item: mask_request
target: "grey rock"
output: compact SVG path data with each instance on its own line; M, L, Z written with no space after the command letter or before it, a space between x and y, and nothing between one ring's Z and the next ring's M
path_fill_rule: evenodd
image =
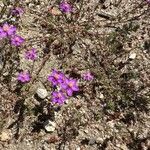
M96 141L96 139L92 138L90 139L88 144L90 145L94 145Z
M36 92L36 94L37 94L39 98L43 99L47 97L48 95L48 93L46 89L42 88L38 88Z

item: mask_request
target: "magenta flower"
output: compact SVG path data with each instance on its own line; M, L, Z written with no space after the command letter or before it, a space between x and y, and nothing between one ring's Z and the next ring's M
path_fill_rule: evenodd
M15 35L11 37L11 44L15 46L19 46L26 40L20 36L16 35Z
M59 83L63 83L65 79L65 75L62 73L54 69L52 72L52 74L48 76L48 81L50 81L53 85L54 86L58 85Z
M150 4L150 0L146 0L149 4Z
M14 25L8 25L10 24L7 23L3 24L2 28L1 26L0 28L0 36L1 38L14 35L16 32L16 27L12 26Z
M82 75L82 76L84 80L88 80L89 81L94 79L94 76L89 72L87 72Z
M30 50L25 52L25 58L29 60L35 60L37 57L36 49L34 48L33 48Z
M17 78L18 80L19 81L23 83L31 81L30 80L30 74L27 72L23 71L19 73Z
M15 7L17 8L12 9L12 11L11 11L13 15L19 16L23 14L24 12L23 8L19 7Z
M66 99L66 97L62 91L57 91L59 92L54 91L52 94L52 103L61 105L64 104L64 103Z
M59 6L60 10L65 13L68 13L72 11L72 6L66 2L62 1Z
M77 81L74 79L67 79L66 77L65 82L61 83L61 88L65 90L66 90L68 96L72 96L74 91L79 91L78 84L77 86Z

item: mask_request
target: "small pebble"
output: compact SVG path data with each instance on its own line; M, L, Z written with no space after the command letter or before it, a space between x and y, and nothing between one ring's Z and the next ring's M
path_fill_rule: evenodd
M129 59L135 59L136 57L136 53L132 53L129 55Z
M10 130L6 130L2 131L2 132L0 136L0 140L4 142L10 140L11 138L11 134Z
M80 147L77 147L76 150L81 150Z
M103 99L104 97L104 96L101 92L100 94L100 98Z
M94 145L96 141L94 138L92 138L90 139L88 144L90 145Z
M49 120L48 119L45 123L44 127L47 132L53 132L54 131L56 127L56 123Z
M43 99L47 97L48 95L48 94L47 90L42 88L38 88L36 92L36 94L37 94L39 98Z

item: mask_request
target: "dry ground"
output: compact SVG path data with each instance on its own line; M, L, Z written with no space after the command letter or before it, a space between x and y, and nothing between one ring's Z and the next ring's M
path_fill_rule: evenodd
M5 150L77 150L148 150L150 146L150 75L150 17L149 4L142 0L69 0L74 7L73 13L65 15L58 10L59 0L40 0L8 1L1 1L1 25L6 19L10 22L18 27L19 32L26 40L25 44L18 49L14 48L12 49L7 45L1 41L0 50L0 84L0 130L1 134L0 149ZM53 89L47 81L47 76L53 68L63 71L66 74L79 80L80 92L75 95L66 102L61 108L57 106L52 106L50 102L51 98L50 96ZM22 87L17 83L16 76L20 69L32 71L32 81ZM38 52L38 59L33 63L24 59L23 55L27 48L35 47ZM9 10L14 5L19 5L25 9L25 13L19 18L9 16ZM38 87L47 89L49 96L43 100L39 100L35 95L36 91ZM47 120L55 121L56 125L56 129L51 133L45 132L44 125ZM81 74L89 69L94 75L94 80L86 82L81 78ZM55 11L56 14L51 13Z

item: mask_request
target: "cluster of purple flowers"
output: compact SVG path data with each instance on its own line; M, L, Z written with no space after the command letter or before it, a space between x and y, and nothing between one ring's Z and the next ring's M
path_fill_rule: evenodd
M76 79L66 77L63 73L54 69L50 75L48 77L48 81L50 81L51 82L53 86L58 87L59 90L52 93L52 103L61 105L65 103L66 99L70 96L72 96L74 92L78 92L79 90L78 84ZM1 27L0 28L0 38L2 39L8 37L6 38L10 38L11 42L12 45L19 46L24 42L24 39L16 34L16 27L7 23L6 23ZM31 77L29 71L21 71L18 75L17 77L18 81L22 83L26 83L30 81L31 79ZM26 51L24 57L28 60L34 61L37 57L36 49L35 48L31 48L31 49ZM62 1L59 6L60 10L65 13L69 13L72 12L72 8L73 9L71 5L65 1ZM24 13L24 10L22 8L18 7L16 7L16 8L12 10L12 14L18 16L19 16ZM93 76L90 72L85 72L82 76L83 79L88 81L93 80L94 77Z
M25 41L24 38L23 38L20 36L16 34L16 27L7 23L4 23L0 28L0 39L9 38L10 38L11 44L14 46L19 46Z
M79 88L77 84L77 80L75 79L66 77L63 73L54 69L50 75L48 77L48 81L50 81L51 82L53 86L59 86L60 91L54 91L52 94L52 103L61 105L64 104L67 98L68 97L73 95L73 92L75 92L79 91ZM29 72L27 71L23 71L19 73L17 78L18 80L19 81L23 83L29 82L31 78ZM87 72L82 75L82 76L84 80L89 80L87 81L93 80L94 76L89 72ZM33 60L35 54L32 55L33 50L36 50L32 48L30 52L29 50L26 56L28 60L29 59Z
M52 95L52 102L61 105L64 103L67 98L67 96L72 96L73 94L73 92L75 92L79 91L79 88L77 84L77 80L74 80L76 79L66 77L62 72L55 70L53 70L51 75L48 76L48 81L50 81L51 82L53 86L59 86L60 88L61 89L57 92L53 92Z
M27 71L23 71L18 74L18 79L17 77L18 81L19 81L23 83L25 83L29 82L31 78L29 72ZM37 53L35 48L31 48L33 49L27 50L25 53L25 57L24 55L25 59L34 61L37 57Z

